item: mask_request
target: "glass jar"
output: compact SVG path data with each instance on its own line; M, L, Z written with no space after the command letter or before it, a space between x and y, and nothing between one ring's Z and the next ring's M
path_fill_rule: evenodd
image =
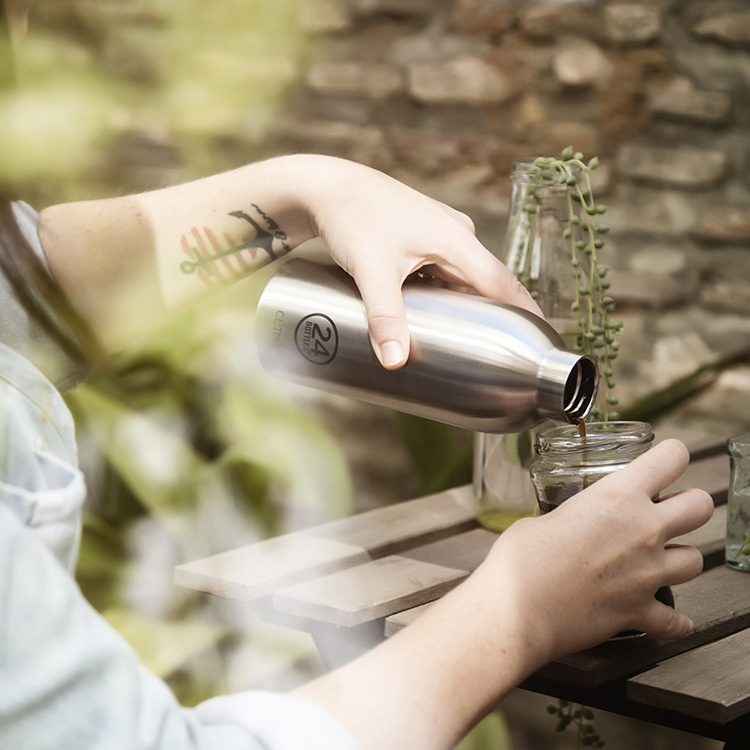
M726 543L726 564L733 569L750 572L750 432L729 439L727 444L730 461L730 481L728 497Z
M503 242L497 254L537 301L547 320L561 336L568 347L572 348L579 334L578 319L571 306L575 299L576 282L571 261L571 239L565 237L565 230L569 228L571 212L580 218L580 204L570 202L566 186L559 183L553 173L546 174L532 159L514 161L511 171L511 198L508 222ZM484 527L501 532L519 518L536 514L538 506L529 475L536 429L514 435L476 433L475 441L473 484L477 518ZM587 273L587 269L579 267L578 272Z
M655 438L649 423L630 421L615 421L610 422L596 422L554 427L540 432L535 443L536 458L530 471L540 510L542 514L552 511L568 498L585 489L596 481L623 468L630 462L647 451ZM666 586L658 589L655 595L656 599L669 606L675 606L671 589ZM616 635L613 640L636 637L644 634L638 631L625 631Z
M557 426L539 432L534 446L536 458L529 471L541 513L549 512L570 497L605 476L619 470L649 449L654 438L651 426L643 422L614 421Z

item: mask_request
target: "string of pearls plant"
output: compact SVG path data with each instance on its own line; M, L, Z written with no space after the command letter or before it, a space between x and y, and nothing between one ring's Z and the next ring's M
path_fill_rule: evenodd
M578 744L579 748L587 747L599 750L605 746L605 742L599 737L593 724L594 714L590 709L584 706L579 706L564 700L560 700L557 706L548 706L548 713L558 718L557 732L563 732L572 724L576 726L578 733Z
M582 152L575 152L570 145L557 157L540 157L535 159L528 173L531 185L528 195L529 200L522 208L528 222L532 223L541 205L540 189L552 181L567 188L568 218L563 235L570 248L570 260L575 290L572 312L578 315L579 334L574 349L593 356L598 361L601 376L599 405L592 412L592 419L605 421L618 419L619 415L615 409L619 400L611 393L615 386L613 363L617 357L620 345L616 338L623 326L622 321L612 317L616 304L609 292L608 267L598 262L597 253L604 245L604 238L610 228L596 219L607 211L606 205L596 204L591 185L591 172L597 168L599 162L596 156L585 163ZM526 272L520 279L535 298L539 296L532 275Z
M615 302L609 293L608 267L598 261L598 253L603 247L609 227L598 219L608 210L605 205L596 203L591 184L591 173L600 164L596 156L585 163L583 154L567 146L558 158L542 157L535 159L528 173L531 184L528 194L529 201L521 208L530 224L540 209L542 201L538 191L551 183L567 188L568 219L562 234L570 249L570 262L575 291L570 313L577 315L578 336L572 348L592 356L598 362L601 376L599 405L592 411L592 419L600 421L617 420L620 415L615 409L619 400L611 393L616 386L613 367L620 345L616 338L624 326L622 321L614 318ZM562 732L572 725L577 729L578 747L602 748L605 744L595 730L593 712L587 707L560 700L557 705L548 706L548 712L558 718L557 731ZM540 297L532 273L526 273L520 279L535 298Z

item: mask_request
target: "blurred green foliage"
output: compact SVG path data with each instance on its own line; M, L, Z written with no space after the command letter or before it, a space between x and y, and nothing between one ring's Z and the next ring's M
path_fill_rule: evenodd
M316 419L259 370L253 355L253 315L231 299L211 300L116 358L114 372L98 374L66 396L76 420L90 494L77 577L86 596L101 612L117 614L113 621L147 660L158 664L165 679L174 674L180 653L186 662L209 646L218 646L228 634L226 625L190 619L194 614L205 617L204 597L171 586L172 566L351 512L351 482L339 445ZM217 690L215 683L200 687L185 678L183 663L179 674L184 695L196 700ZM145 520L151 530L146 542L162 547L162 552L147 549L143 560L134 553L133 534L142 530ZM155 658L154 643L179 632L171 658ZM243 297L241 284L234 297ZM146 600L146 612L137 604Z
M274 128L288 92L297 79L307 42L298 22L302 0L200 2L194 0L37 0L32 9L29 33L17 50L18 93L0 96L0 143L4 144L0 167L18 183L25 184L44 201L58 202L151 188L234 166L219 144L228 141L239 141L242 162L253 160L262 140Z
M77 578L86 596L131 641L145 661L175 686L181 699L192 703L225 687L219 664L227 647L236 648L254 637L256 625L228 628L203 597L171 586L173 565L351 512L351 481L338 442L286 390L259 371L252 353L254 281L250 280L181 317L114 359L111 372L98 373L66 397L75 417L89 492ZM302 0L251 1L243 0L37 0L32 10L29 33L17 50L17 91L0 94L0 168L36 207L159 187L232 166L237 152L244 163L259 157L255 149L275 123L287 90L296 78L305 43L297 21ZM288 655L288 637L264 632L264 647ZM208 670L190 667L211 652L218 661ZM229 139L239 144L230 156L224 147Z
M112 370L96 374L66 397L75 417L89 493L77 578L85 595L134 646L147 666L170 682L182 702L189 705L226 689L227 655L254 648L259 671L305 660L311 650L277 629L253 623L231 624L200 595L171 586L172 566L351 512L352 488L340 445L286 390L259 371L253 353L253 303L258 282L250 279L185 315L114 358ZM18 92L0 95L0 167L36 206L145 190L211 173L262 157L263 145L296 82L308 42L296 21L305 0L152 0L36 0L27 37L17 51ZM468 446L465 437L442 425L396 415L425 493L469 479L462 468ZM497 746L498 728L484 724L469 746Z

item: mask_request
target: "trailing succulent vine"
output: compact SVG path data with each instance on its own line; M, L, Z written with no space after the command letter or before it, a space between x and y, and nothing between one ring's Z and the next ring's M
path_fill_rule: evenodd
M578 748L594 748L598 750L605 746L605 742L599 737L593 724L594 714L590 709L584 706L579 706L564 700L560 700L557 706L548 706L548 713L558 718L557 731L563 733L572 723L578 730Z
M542 191L552 185L566 188L568 216L564 224L563 238L569 244L571 272L575 293L570 312L577 316L578 336L572 348L592 356L598 361L601 376L599 405L592 413L593 419L606 421L618 419L619 415L614 409L619 402L612 392L615 386L613 363L617 356L620 345L616 338L623 326L623 322L612 317L616 303L609 293L608 267L598 262L597 253L604 245L604 238L610 228L597 219L606 212L607 206L595 202L591 184L591 173L599 164L597 156L584 163L583 154L568 146L559 157L540 157L535 159L526 174L530 182L527 199L521 209L526 226L531 227L542 205ZM538 277L532 268L526 268L518 277L535 298L539 298Z
M525 174L530 183L520 216L512 219L522 222L528 232L519 232L520 239L528 235L542 208L542 191L557 186L566 189L567 205L567 221L563 221L563 239L569 248L571 275L574 292L570 315L577 318L577 332L572 348L592 356L598 363L601 377L599 406L592 411L592 419L605 421L619 419L619 413L613 409L619 402L612 392L615 386L613 364L621 344L615 339L623 326L622 321L614 318L615 302L609 293L608 268L598 261L598 253L603 247L609 227L598 219L607 211L607 206L596 203L591 186L591 173L599 164L597 156L584 163L583 154L568 146L559 157L537 157ZM593 724L594 714L588 707L559 700L557 705L550 705L547 711L558 719L556 730L562 732L572 725L577 731L579 748L602 748L606 744L597 733ZM524 261L519 279L537 300L540 296L538 269ZM527 248L517 247L510 252L526 254Z

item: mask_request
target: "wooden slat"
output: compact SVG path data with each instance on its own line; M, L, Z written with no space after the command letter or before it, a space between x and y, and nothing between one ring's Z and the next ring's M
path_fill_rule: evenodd
M468 572L398 556L390 556L346 570L290 587L276 593L273 598L274 608L278 611L336 625L350 627L383 617L410 607L436 599L467 577Z
M727 436L713 435L691 429L672 427L658 427L655 431L655 443L671 438L676 438L683 442L689 450L692 460L699 460L710 456L727 453Z
M480 528L454 538L422 548L417 548L407 553L411 557L473 571L486 555L497 536ZM703 555L706 569L724 563L725 536L727 507L723 505L716 508L710 521L699 529L672 539L672 543L695 546ZM413 622L430 604L396 613L386 618L385 627L385 637L389 637ZM460 545L459 549L451 549L448 545L449 541ZM482 537L481 532L491 536Z
M337 625L360 624L368 619L376 619L436 598L434 574L441 571L439 596L456 585L480 565L499 535L480 527L452 537L408 550L397 556L391 556L343 571L333 576L322 577L302 585L280 591L274 599L274 605L287 614L304 615ZM377 598L377 606L365 607L362 596L371 589ZM419 581L426 587L421 593L415 587ZM415 567L414 562L429 565Z
M712 496L716 505L726 503L727 499L729 479L729 460L727 455L721 454L695 461L691 461L685 473L673 484L666 490L664 494L681 489L696 487L703 489Z
M269 594L276 590L304 580L368 561L369 557L362 548L340 542L318 538L299 533L295 533L277 537L175 567L174 581L178 585L226 598L244 601L250 601Z
M718 722L723 724L747 713L750 708L750 630L746 629L735 634L675 657L652 669L629 680L627 684L627 699L658 708L664 708L694 717Z
M325 524L306 530L305 534L350 544L364 549L374 558L399 553L404 550L456 534L477 526L471 485L466 485L448 491L412 500L402 502Z
M251 601L293 584L341 570L396 551L401 551L477 527L470 484L449 491L389 506L292 534L285 535L181 565L174 570L175 584L226 598Z
M702 553L705 568L707 569L724 563L725 553L727 507L725 503L715 508L711 519L700 528L671 540L672 543L694 546Z
M401 611L387 617L385 621L384 630L384 636L388 638L414 622L418 617L432 605L432 602L422 605Z
M676 608L691 617L696 627L691 635L680 640L666 641L649 636L627 641L608 642L583 652L565 657L544 667L539 673L544 677L584 687L595 687L619 678L630 676L659 662L750 626L750 575L746 575L722 566L706 571L694 580L673 588Z
M483 561L498 538L499 534L482 528L477 528L436 542L416 547L402 553L402 556L468 572L473 572Z

